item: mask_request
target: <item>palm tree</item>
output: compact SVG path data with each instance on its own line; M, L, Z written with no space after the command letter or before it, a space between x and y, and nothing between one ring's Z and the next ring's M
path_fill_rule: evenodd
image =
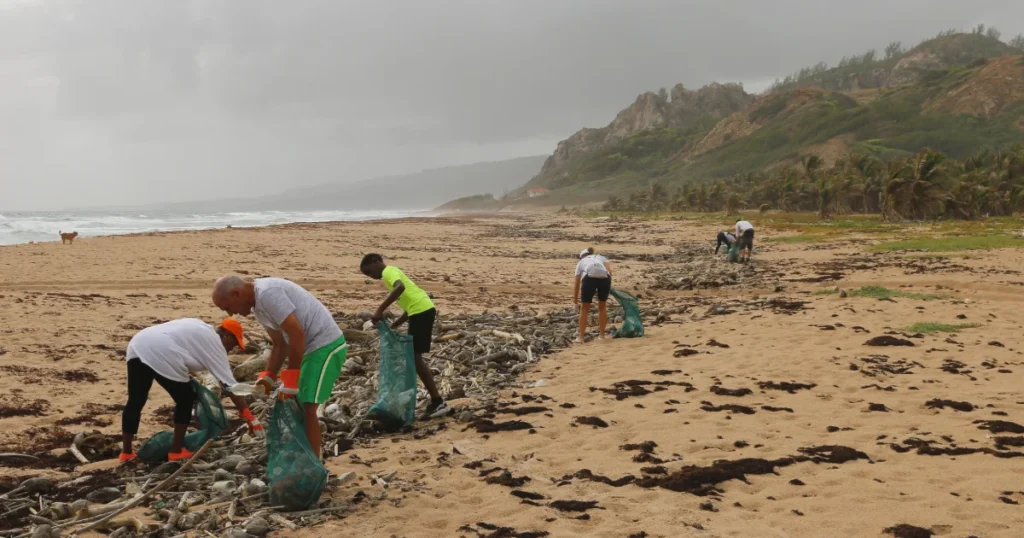
M909 171L909 165L905 161L895 160L891 160L886 165L886 173L882 187L879 191L879 205L882 216L882 220L889 221L902 220L903 217L899 210L899 201L897 198L898 193L904 186L906 181L903 176Z
M917 219L924 219L934 214L934 206L939 198L938 190L944 175L942 165L945 159L945 155L930 149L922 149L913 161L910 180L903 190L902 195L912 216Z
M726 210L728 216L732 216L737 213L742 202L738 194L733 192L728 195L726 202Z
M801 159L802 168L804 173L804 177L809 180L814 180L819 170L824 164L823 160L817 155L812 154L806 156Z
M821 220L829 220L833 211L836 200L836 190L833 184L833 180L827 177L823 177L816 183L818 207L818 215Z
M821 158L814 155L804 156L795 166L779 167L767 172L754 172L738 174L728 179L688 183L670 193L663 184L653 183L627 197L609 200L607 207L645 211L688 208L703 212L724 210L732 215L748 204L764 212L772 208L787 211L814 211L823 219L850 212L880 212L884 220L944 218L974 219L989 215L1014 215L1024 210L1024 143L1001 151L985 151L958 161L929 149L922 150L910 158L882 161L872 156L853 153L826 169Z

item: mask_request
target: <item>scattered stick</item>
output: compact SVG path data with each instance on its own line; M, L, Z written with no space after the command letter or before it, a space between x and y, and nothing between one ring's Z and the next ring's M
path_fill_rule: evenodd
M170 476L162 482L153 488L130 501L121 508L105 516L101 519L73 532L71 536L76 536L84 532L91 530L100 526L122 513L138 505L155 494L170 486L174 481L194 464L206 451L213 443L215 439L209 439L202 447L193 454L191 458Z
M0 453L0 460L5 460L10 459L14 460L21 459L33 460L38 461L39 457L27 454L13 453Z
M73 442L69 448L69 450L81 464L89 464L90 462L78 448Z

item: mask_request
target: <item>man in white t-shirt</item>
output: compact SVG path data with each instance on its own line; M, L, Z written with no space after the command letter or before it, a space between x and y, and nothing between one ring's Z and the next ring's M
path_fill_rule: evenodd
M754 237L754 226L749 222L738 218L735 225L736 238L737 236L740 243L740 262L748 261L752 253Z
M266 371L260 373L258 382L268 388L280 377L282 397L296 397L305 413L304 427L310 446L316 455L320 457L322 440L317 410L330 396L346 358L347 346L342 332L329 311L319 300L299 285L281 278L263 278L247 281L237 276L226 276L216 281L212 297L215 305L231 315L254 315L271 337L273 344Z
M190 382L190 375L207 370L228 389L236 384L227 355L235 346L244 347L242 326L234 319L225 319L216 329L199 319L187 318L170 321L143 329L132 338L126 350L128 397L122 416L123 448L119 460L125 462L136 458L132 445L150 389L154 380L166 390L175 402L174 433L169 460L174 461L190 458L191 454L183 445L186 431L191 420L196 394ZM244 399L240 396L229 394L241 417L245 419L254 433L262 433L262 427L248 408Z

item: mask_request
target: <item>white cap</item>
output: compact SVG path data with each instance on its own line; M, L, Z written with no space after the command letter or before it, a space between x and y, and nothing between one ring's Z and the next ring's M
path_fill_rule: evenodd
M582 258L590 254L590 250L589 249L585 249L581 251L579 255L579 258Z

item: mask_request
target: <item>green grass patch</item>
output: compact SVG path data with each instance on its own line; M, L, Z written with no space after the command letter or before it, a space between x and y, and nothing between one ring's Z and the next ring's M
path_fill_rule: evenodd
M979 327L979 323L968 323L950 324L930 322L919 322L911 325L905 329L906 332L928 334L939 332L950 333L956 333L964 329Z
M1024 241L1010 235L970 235L968 236L933 237L925 237L913 238L874 245L870 250L878 252L886 252L906 250L921 250L935 252L944 252L974 250L981 250L1005 248L1019 248L1024 247Z
M866 286L848 291L849 297L862 297L880 299L902 298L920 300L937 300L949 298L946 296L931 294L925 294L902 291L879 286ZM816 295L832 295L840 293L834 289L825 289L813 293Z

